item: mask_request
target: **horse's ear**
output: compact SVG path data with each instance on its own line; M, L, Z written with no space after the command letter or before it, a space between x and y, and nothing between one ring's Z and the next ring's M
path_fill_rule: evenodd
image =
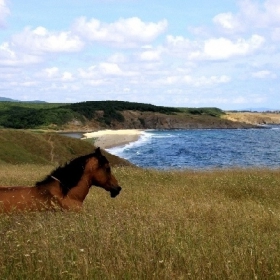
M99 146L97 149L96 147L95 154L97 156L101 156L101 154L102 156L101 151Z

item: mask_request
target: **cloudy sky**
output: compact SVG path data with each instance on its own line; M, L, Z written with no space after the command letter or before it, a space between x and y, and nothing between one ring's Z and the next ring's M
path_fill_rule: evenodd
M148 103L156 105L183 107L196 107L215 106L223 109L264 108L280 109L280 0L274 0L149 0L50 0L46 1L30 0L0 0L0 96L23 100L44 100L48 102L76 102L92 100L118 100Z

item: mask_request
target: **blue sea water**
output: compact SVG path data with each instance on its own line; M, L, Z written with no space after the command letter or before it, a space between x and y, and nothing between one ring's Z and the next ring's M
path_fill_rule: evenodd
M124 146L108 149L109 152L126 159L139 167L161 169L202 169L225 168L242 167L240 168L255 167L280 168L280 126L274 126L266 129L210 129L180 130L152 130L143 132L139 140Z

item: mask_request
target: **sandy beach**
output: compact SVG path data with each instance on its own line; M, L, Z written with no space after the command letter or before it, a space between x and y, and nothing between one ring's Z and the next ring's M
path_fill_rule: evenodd
M134 129L125 129L121 130L102 130L94 132L85 133L84 135L84 139L94 138L95 139L94 144L96 146L103 148L103 149L110 148L127 144L134 141L137 141L140 137L142 133L142 130Z

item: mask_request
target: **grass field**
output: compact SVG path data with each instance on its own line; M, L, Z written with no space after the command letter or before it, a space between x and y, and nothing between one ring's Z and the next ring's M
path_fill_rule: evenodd
M81 213L58 212L26 213L10 215L0 214L0 279L223 279L280 279L280 170L241 170L185 171L155 171L126 167L112 169L123 189L119 196L113 200L104 190L93 187L85 202L84 209ZM0 185L32 185L51 171L52 166L22 165L12 165L6 164L0 166Z

